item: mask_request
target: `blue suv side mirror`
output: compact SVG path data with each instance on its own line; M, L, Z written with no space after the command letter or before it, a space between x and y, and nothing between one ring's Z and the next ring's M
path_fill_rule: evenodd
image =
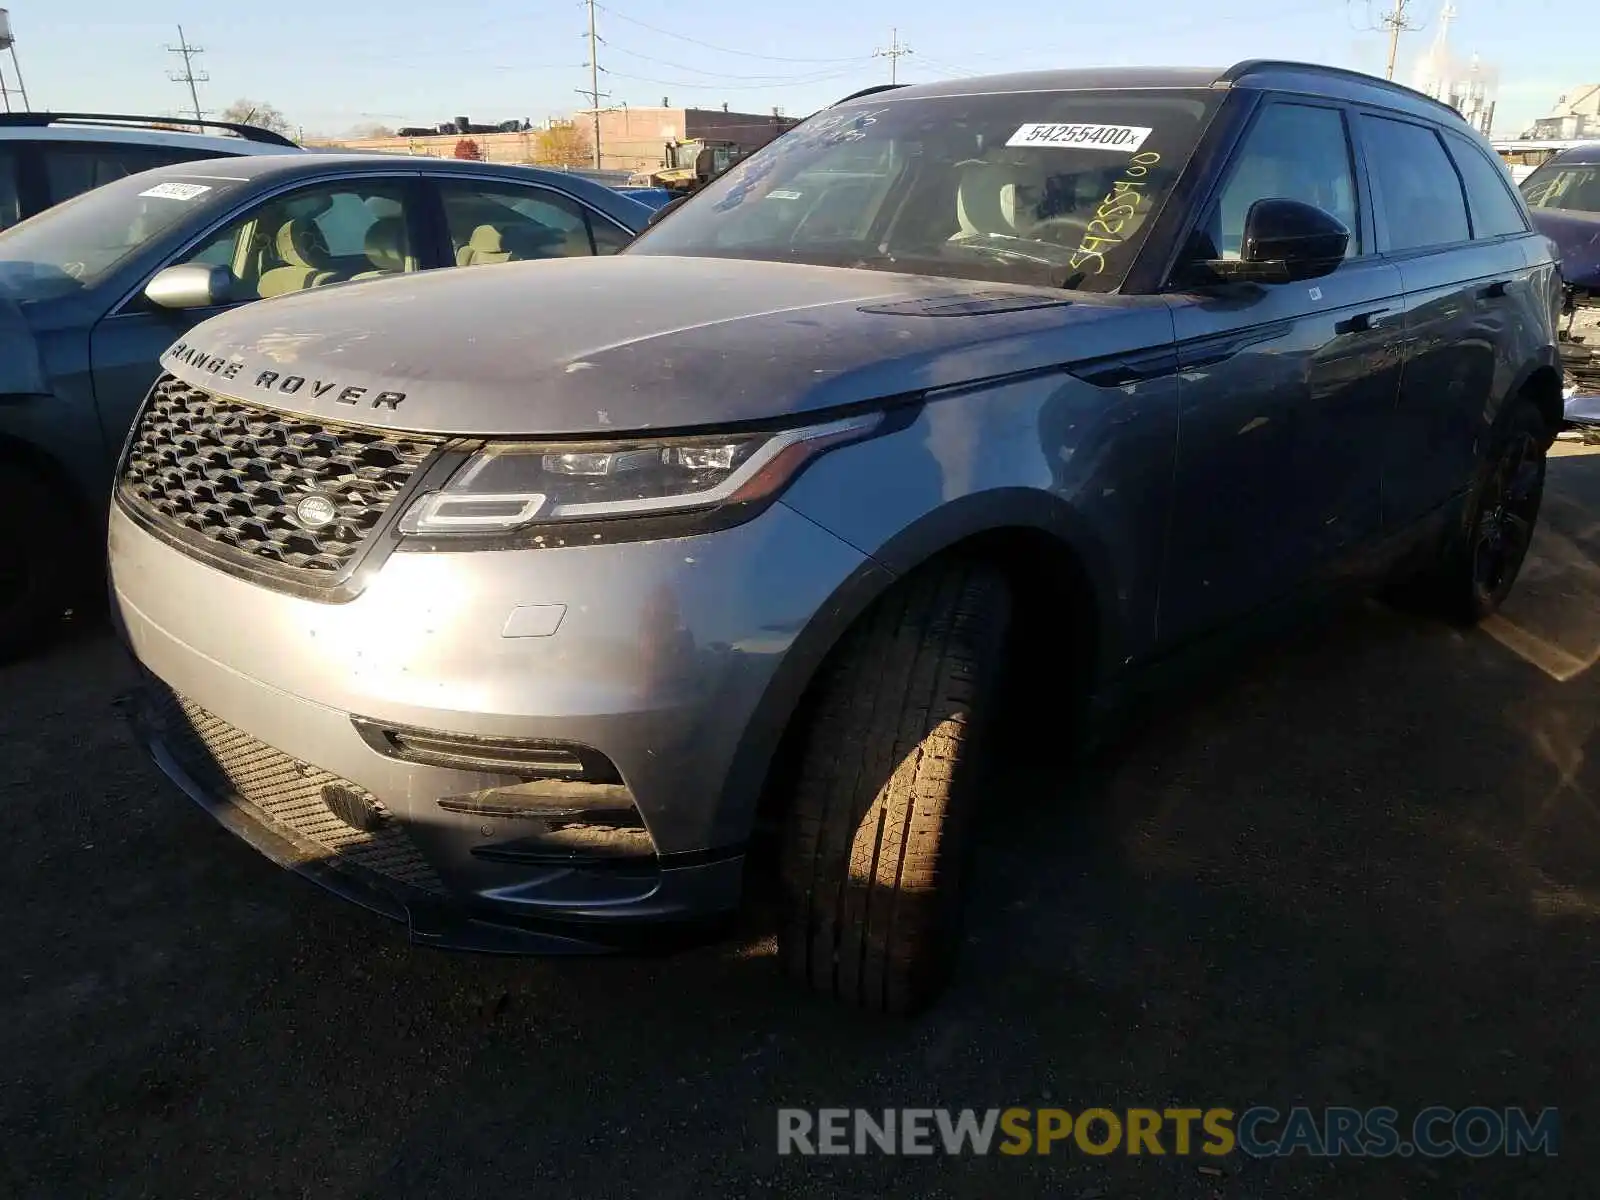
M1269 198L1255 201L1247 212L1239 260L1208 260L1204 265L1215 276L1223 280L1274 283L1292 282L1329 275L1345 260L1351 235L1349 229L1334 216L1310 204L1286 198Z

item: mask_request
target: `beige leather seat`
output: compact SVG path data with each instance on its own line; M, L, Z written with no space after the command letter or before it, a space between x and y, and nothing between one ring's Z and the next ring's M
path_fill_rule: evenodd
M278 230L274 242L275 253L283 265L264 271L258 289L261 297L268 298L340 281L342 275L334 269L334 262L321 229L309 218L288 219Z
M474 229L467 244L457 250L457 266L485 265L512 261L517 257L512 249L508 246L505 232L497 226L483 223Z
M409 253L406 223L404 217L394 216L382 218L374 222L365 235L364 252L373 269L353 275L352 280L363 280L416 270L416 262Z
M957 215L959 231L955 238L987 235L1023 236L1023 230L1019 227L1018 190L1013 169L1003 164L977 164L965 168L958 185L957 200Z

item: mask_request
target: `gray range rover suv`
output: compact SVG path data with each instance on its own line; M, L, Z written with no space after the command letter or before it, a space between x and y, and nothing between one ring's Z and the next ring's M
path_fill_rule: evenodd
M761 862L781 884L780 958L800 980L854 1005L906 1012L934 996L957 939L961 853L971 817L1002 799L983 785L1010 710L1043 723L1057 748L1196 651L1331 588L1395 586L1464 623L1494 611L1513 583L1539 510L1546 450L1562 413L1552 253L1489 147L1452 111L1402 87L1332 69L1258 61L1223 70L1052 72L873 91L828 108L671 211L621 255L379 281L221 314L174 344L121 457L109 537L116 612L148 681L141 728L169 777L262 852L409 926L423 944L505 951L602 948L736 909ZM752 853L775 828L775 860Z

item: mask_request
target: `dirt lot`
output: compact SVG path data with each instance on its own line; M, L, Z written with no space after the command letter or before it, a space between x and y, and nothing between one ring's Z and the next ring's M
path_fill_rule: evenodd
M958 984L938 1011L908 1026L858 1020L796 996L776 979L762 934L654 960L503 960L414 950L393 927L271 867L168 787L133 746L114 703L129 679L107 634L92 629L37 660L0 671L0 797L11 828L0 884L7 935L0 977L0 1194L19 1197L715 1196L739 1194L1130 1197L1591 1196L1600 1037L1593 1008L1600 895L1600 453L1556 459L1544 531L1514 602L1493 628L1466 636L1373 606L1313 630L1157 720L1088 782L1022 771L996 800L973 898L973 935ZM1193 1158L779 1159L774 1150L778 1106L1246 1106L1258 1104L1560 1107L1561 1157L1317 1162L1230 1159L1212 1176Z

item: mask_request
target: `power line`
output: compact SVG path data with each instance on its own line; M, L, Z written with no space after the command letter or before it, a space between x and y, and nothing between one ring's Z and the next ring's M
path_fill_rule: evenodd
M731 55L777 62L824 64L854 63L862 61L859 57L843 58L799 58L767 55L720 46L660 28L618 12L602 4L596 5L614 18L650 31L704 48Z
M177 25L180 40L178 45L165 47L170 52L183 55L184 69L182 73L169 72L169 77L172 81L186 83L189 89L196 121L204 120L197 94L196 82L209 82L209 75L203 72L198 75L193 71L192 58L204 52L202 48L188 44L181 25Z
M897 29L891 29L891 41L889 49L878 49L873 52L873 57L884 57L889 59L891 67L891 84L897 83L897 67L899 58L915 53L910 47L901 45L898 41Z
M712 80L729 80L759 82L763 84L796 82L803 83L823 74L834 75L841 73L830 69L825 72L817 71L793 73L769 73L749 75L712 71L650 56L608 42L608 48L614 53L679 70L707 76ZM868 57L864 56L857 61L864 63L868 61Z
M691 80L674 80L636 75L602 68L602 73L609 78L648 83L680 89L702 89L732 92L803 86L844 78L854 73L854 68L832 71L809 77L801 77L772 83L739 84L707 79Z

